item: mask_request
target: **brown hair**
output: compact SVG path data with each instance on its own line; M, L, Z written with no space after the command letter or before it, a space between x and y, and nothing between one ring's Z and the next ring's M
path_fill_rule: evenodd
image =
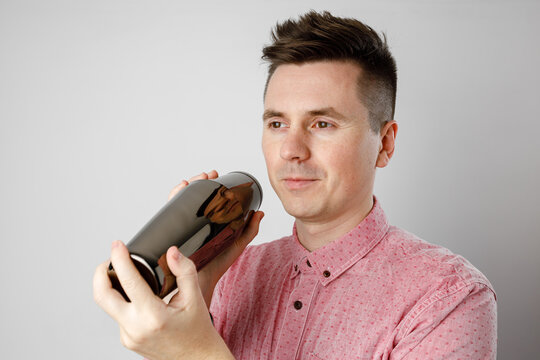
M265 88L265 94L270 79L277 67L284 64L299 64L308 62L334 60L343 61L351 61L360 66L363 71L358 80L360 99L369 111L370 128L377 134L381 127L385 122L393 119L394 115L397 80L397 71L395 61L389 50L384 32L381 37L372 28L355 19L335 17L328 12L318 13L312 10L300 17L297 21L290 19L276 25L271 34L273 43L264 47L262 59L269 62L268 75Z

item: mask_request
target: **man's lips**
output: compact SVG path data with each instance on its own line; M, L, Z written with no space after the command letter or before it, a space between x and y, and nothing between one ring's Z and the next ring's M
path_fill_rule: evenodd
M284 178L282 180L287 188L290 190L300 190L304 189L308 187L317 181L319 180L317 179L301 178Z

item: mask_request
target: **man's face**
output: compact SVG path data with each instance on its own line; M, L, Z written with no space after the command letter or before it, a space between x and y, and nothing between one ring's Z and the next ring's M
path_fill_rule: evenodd
M300 65L288 64L279 66L269 81L264 103L265 111L263 116L264 124L262 145L270 181L288 213L304 222L329 221L358 215L358 210L367 201L371 201L377 158L379 151L380 137L370 130L367 110L360 100L357 84L358 77L362 71L359 66L346 62L326 61L307 63Z

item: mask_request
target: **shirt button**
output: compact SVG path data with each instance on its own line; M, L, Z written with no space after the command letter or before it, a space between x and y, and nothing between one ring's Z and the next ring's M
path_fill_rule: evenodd
M294 271L297 271L298 269L298 265L294 265Z
M309 260L306 260L306 263L308 267L312 267L311 262L310 264Z
M297 301L294 302L294 307L296 310L300 310L301 309L303 305L302 302L297 300Z
M331 273L327 270L326 269L323 273L323 276L327 278L330 277Z

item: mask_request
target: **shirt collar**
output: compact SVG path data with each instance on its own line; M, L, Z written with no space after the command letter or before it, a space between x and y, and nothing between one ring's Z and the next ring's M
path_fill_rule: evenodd
M389 225L385 214L377 198L373 196L374 204L369 214L353 229L339 238L320 248L312 252L310 252L302 246L297 237L296 225L294 225L292 238L293 246L293 270L291 274L291 279L300 273L315 273L320 275L321 283L325 286L344 272L365 256L371 249L377 245L388 231Z

